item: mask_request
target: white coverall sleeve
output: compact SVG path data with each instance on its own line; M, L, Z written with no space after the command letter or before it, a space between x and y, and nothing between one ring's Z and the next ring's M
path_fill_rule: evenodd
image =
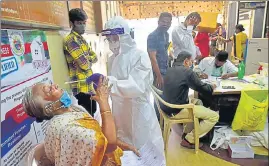
M132 69L131 69L127 79L119 80L113 76L108 76L110 84L113 84L111 91L111 94L117 96L128 98L133 98L141 96L142 94L146 92L147 87L153 82L152 75L151 77L152 71L150 61L149 59L143 57L148 55L143 56L139 56L139 58L135 61Z

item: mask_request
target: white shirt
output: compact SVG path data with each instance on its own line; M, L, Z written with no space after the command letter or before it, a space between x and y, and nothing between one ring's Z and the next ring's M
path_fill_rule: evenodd
M207 57L205 58L199 63L198 70L203 73L207 74L208 76L212 76L213 72L214 71L216 70L215 61L215 57ZM222 71L220 76L225 74L238 72L238 68L234 65L228 60L227 61L222 67Z
M175 59L177 57L180 52L185 51L191 53L192 57L192 59L195 59L196 57L196 49L193 38L192 34L192 30L187 30L187 29L182 22L181 24L180 22L179 26L177 26L173 29L172 34L172 40L174 52Z

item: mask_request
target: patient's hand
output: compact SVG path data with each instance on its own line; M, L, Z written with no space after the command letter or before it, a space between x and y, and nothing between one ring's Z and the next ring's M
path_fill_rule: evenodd
M140 156L140 155L138 151L135 147L124 142L118 139L117 140L117 145L124 151L133 151L139 158Z

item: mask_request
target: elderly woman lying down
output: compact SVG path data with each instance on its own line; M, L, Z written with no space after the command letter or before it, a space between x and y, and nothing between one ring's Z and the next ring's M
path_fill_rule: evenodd
M98 122L87 113L83 112L80 108L71 105L71 99L67 92L61 89L57 85L51 84L46 84L40 83L28 88L23 99L23 106L26 113L31 117L35 117L37 121L41 122L44 120L49 120L44 143L46 156L54 165L61 166L103 166L111 165L116 166L121 165L120 158L123 154L122 150L133 150L138 156L139 154L135 148L117 139L115 125L108 102L109 92L111 87L108 87L108 80L101 76L96 91L96 95L91 98L99 103L102 120L102 129L99 125Z

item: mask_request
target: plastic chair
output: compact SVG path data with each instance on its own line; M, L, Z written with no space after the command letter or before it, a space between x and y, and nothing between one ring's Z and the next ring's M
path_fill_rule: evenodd
M195 117L193 113L194 106L193 104L177 105L168 103L163 100L160 96L163 92L155 87L153 86L151 86L151 90L153 94L158 110L160 114L160 125L163 132L163 137L165 146L164 147L166 157L167 155L167 150L170 131L172 124L177 124L194 123L194 127L195 147L195 153L198 153L199 147L199 137L197 129L198 129L198 119L196 118ZM160 102L166 106L171 108L180 109L188 109L189 111L189 117L187 118L181 119L168 116L161 108L160 106Z
M26 166L53 166L53 164L51 164L51 163L47 158L45 152L44 145L45 144L42 143L38 144L32 147L28 153L26 159Z

